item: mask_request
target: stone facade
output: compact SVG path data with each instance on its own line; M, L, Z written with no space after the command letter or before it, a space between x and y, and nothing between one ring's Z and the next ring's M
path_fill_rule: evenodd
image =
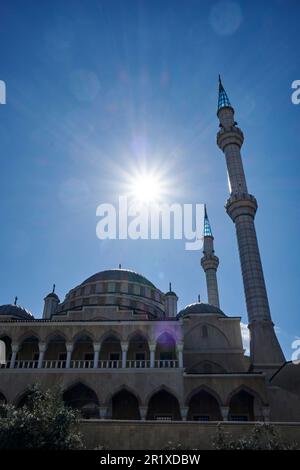
M218 117L220 121L220 130L217 137L218 144L225 154L230 184L230 197L226 205L226 210L235 224L237 235L249 322L251 357L244 355L239 317L227 316L220 308L217 278L219 260L214 251L214 240L205 210L204 249L201 264L206 276L209 304L197 301L177 313L177 295L170 287L167 293L161 291L142 275L125 269L114 269L97 273L72 289L61 303L54 290L46 296L42 319L36 319L25 309L15 304L0 306L0 340L5 344L6 354L5 362L0 365L0 399L21 406L26 402L28 385L39 383L43 389L59 386L66 404L82 411L84 417L90 419L82 425L91 443L93 429L108 430L110 442L114 441L113 434L132 429L138 434L140 429L153 436L148 448L157 448L157 441L167 425L170 434L179 437L185 434L187 429L199 429L204 437L204 423L257 421L300 422L300 382L299 365L286 363L274 330L267 295L254 223L257 206L255 198L248 193L240 152L244 137L234 120L234 111L220 82ZM193 428L179 421L202 422ZM117 420L132 421L132 425L116 424ZM145 439L136 437L136 445L140 448ZM233 429L240 429L235 423Z

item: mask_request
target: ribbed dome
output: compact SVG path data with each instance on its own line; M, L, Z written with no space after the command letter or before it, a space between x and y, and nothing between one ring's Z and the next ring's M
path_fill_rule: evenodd
M83 285L99 281L125 281L138 283L144 285L155 288L154 284L152 283L142 275L130 270L120 269L113 269L99 272L86 279L81 285Z
M35 318L34 317L29 311L19 305L7 304L5 305L0 306L0 317L4 316L13 317L14 319L25 320L32 320Z
M178 316L184 316L194 314L218 314L224 316L226 316L222 310L217 307L210 304L201 302L196 302L198 303L194 303L187 306L182 310L178 313Z

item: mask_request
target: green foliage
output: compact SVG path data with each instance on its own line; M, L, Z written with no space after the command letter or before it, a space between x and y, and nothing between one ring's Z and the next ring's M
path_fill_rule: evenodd
M217 434L213 442L213 448L217 450L298 450L300 446L296 443L288 443L284 441L274 426L269 424L262 423L254 426L252 430L244 436L235 440L229 432L225 432L221 425L218 425Z
M78 449L82 448L82 443L81 436L78 430L79 415L77 411L65 407L60 390L58 389L43 391L37 386L33 386L29 390L28 398L23 407L19 408L9 404L0 404L0 449Z

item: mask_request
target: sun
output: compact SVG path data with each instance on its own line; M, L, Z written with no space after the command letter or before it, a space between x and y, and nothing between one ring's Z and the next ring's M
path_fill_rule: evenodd
M163 183L157 175L151 174L139 174L134 177L132 181L131 193L133 198L137 201L143 203L151 203L158 202L162 198L163 190Z

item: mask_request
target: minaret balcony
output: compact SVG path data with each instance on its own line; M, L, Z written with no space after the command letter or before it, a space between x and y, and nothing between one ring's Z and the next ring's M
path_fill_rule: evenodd
M236 126L231 126L230 128L226 128L226 129L222 127L218 132L217 135L217 143L220 149L223 151L227 145L230 145L235 144L239 146L240 149L243 144L244 140L244 136L242 131L241 130L241 129Z

